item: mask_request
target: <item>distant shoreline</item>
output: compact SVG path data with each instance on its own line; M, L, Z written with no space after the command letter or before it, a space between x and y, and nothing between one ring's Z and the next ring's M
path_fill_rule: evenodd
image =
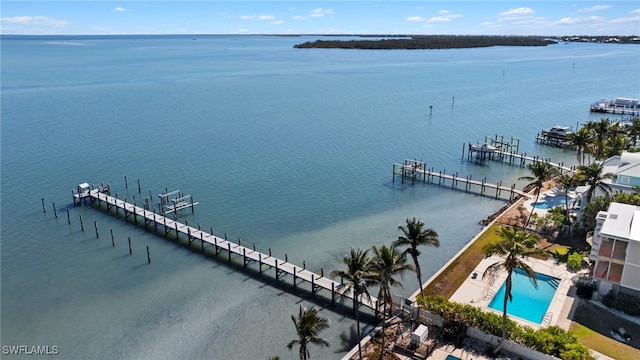
M587 42L610 43L635 43L640 44L640 39L633 37L618 38L614 37L566 37L559 39L552 39L548 37L534 36L466 36L444 35L422 35L396 36L377 36L384 38L373 40L318 40L295 45L294 48L329 48L375 50L385 50L404 49L408 50L435 49L472 48L500 46L545 46L562 42Z

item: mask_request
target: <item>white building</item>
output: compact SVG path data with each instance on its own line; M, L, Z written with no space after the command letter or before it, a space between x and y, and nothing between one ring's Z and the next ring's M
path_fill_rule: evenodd
M616 203L611 203L607 211L600 211L596 218L596 225L593 235L593 240L590 258L595 264L592 269L592 275L598 284L598 292L602 295L606 294L612 289L616 292L620 291L636 295L640 295L640 207L631 205Z

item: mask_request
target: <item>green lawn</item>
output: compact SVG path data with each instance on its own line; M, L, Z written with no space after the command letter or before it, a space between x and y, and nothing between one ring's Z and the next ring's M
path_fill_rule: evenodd
M500 237L495 233L501 225L494 224L488 229L477 239L444 270L441 274L428 284L425 290L425 294L436 296L439 295L448 299L453 295L484 257L483 249L487 244L500 240Z

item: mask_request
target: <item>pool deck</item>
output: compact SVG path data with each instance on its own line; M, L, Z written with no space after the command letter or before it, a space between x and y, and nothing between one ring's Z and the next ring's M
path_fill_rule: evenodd
M530 258L526 262L538 273L554 277L559 279L559 284L555 294L547 311L552 316L550 322L542 325L512 316L510 318L522 324L537 328L549 325L556 325L568 331L572 321L568 319L575 299L567 294L572 284L571 280L576 274L568 270L565 264L559 264L554 260L541 260ZM497 293L507 276L506 272L499 275L492 284L488 279L483 279L482 275L489 265L504 260L494 256L482 260L472 272L478 274L474 280L471 274L452 296L449 300L460 303L479 307L486 311L491 311L502 314L488 307L493 297L493 294Z

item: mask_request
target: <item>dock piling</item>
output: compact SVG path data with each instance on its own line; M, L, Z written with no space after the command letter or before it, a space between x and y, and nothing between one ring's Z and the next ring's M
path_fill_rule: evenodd
M43 212L46 213L45 202L44 197L42 198L41 199Z
M129 252L131 256L132 254L131 238L129 236L128 238Z
M80 221L81 227L81 231L84 231L83 221L82 214L79 214Z
M57 218L58 217L56 208L55 203L54 201L52 204L55 218Z
M152 263L151 262L150 255L149 247L148 245L146 246L147 254L148 264Z

